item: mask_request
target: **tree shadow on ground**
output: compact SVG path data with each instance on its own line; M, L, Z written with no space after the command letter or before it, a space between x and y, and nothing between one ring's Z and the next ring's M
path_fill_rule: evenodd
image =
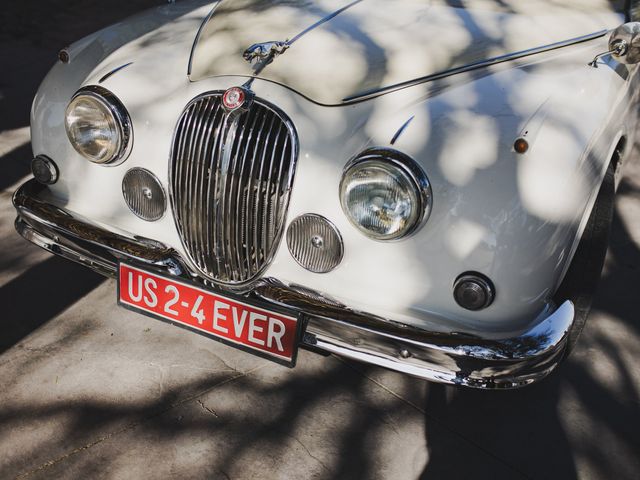
M18 180L26 176L29 172L29 161L31 157L31 148L30 143L19 147L0 158L0 191L16 184Z
M599 478L634 479L640 465L636 454L637 440L634 426L640 424L640 396L638 378L633 376L634 365L629 363L631 353L618 340L626 334L612 337L606 327L596 323L604 317L614 318L613 324L623 331L629 332L636 343L640 332L637 316L638 304L637 287L640 283L640 250L627 229L618 211L614 217L612 236L606 272L601 279L590 318L572 356L549 378L539 384L520 390L508 392L483 392L438 385L430 386L425 405L430 460L422 478L469 478L474 467L461 464L454 447L429 429L429 423L435 418L484 450L490 452L528 478L582 478L587 468ZM626 182L620 188L620 195L637 194L640 190ZM602 377L596 362L601 362L608 372ZM637 166L637 151L634 157Z
M331 453L320 461L319 478L371 478L383 476L382 450L393 448L392 442L380 439L378 433L394 424L387 419L405 403L393 395L375 401L361 392L370 385L367 368L356 374L352 368L342 363L319 373L267 381L250 377L237 383L228 395L234 398L236 408L211 408L210 414L175 416L169 413L183 406L191 405L221 382L218 376L207 377L136 404L116 404L95 399L78 398L44 405L0 406L0 423L7 432L17 420L44 424L60 416L72 418L71 427L56 437L67 449L54 466L78 460L79 437L90 446L108 441L112 436L136 432L142 446L136 450L143 459L145 450L183 438L191 439L216 438L215 446L201 472L220 479L239 469L250 451L277 460L284 457L290 441L297 439L301 431L319 431L321 444ZM575 458L592 454L598 472L613 478L628 478L635 465L615 461L614 449L632 452L636 442L631 427L639 423L637 385L628 372L628 362L604 333L589 323L575 356L553 376L539 385L515 392L479 392L429 384L427 396L418 398L418 411L424 423L429 459L423 478L515 477L558 478L572 479L580 477ZM24 274L0 289L0 302L8 307L3 316L4 329L0 347L3 351L18 342L100 284L102 278L66 261L52 258L27 270ZM614 228L622 240L611 248L613 263L603 280L595 310L612 315L637 334L637 292L640 252L618 216ZM617 396L590 368L584 356L594 348L613 360L624 396ZM465 460L460 451L461 440L505 468L504 472L478 471L479 465ZM24 171L17 161L26 153L27 145L4 157L3 189ZM87 455L75 471L79 479L97 476L110 461ZM350 414L331 420L331 409L348 402ZM600 428L615 437L611 444L599 445ZM38 467L29 463L29 449L17 461L26 469ZM404 377L400 382L409 390L424 383ZM596 420L586 426L575 423L585 416ZM182 391L199 392L177 401ZM28 104L32 95L25 94L20 104ZM328 415L318 416L317 409L329 409ZM122 419L131 419L124 427L115 425ZM46 447L51 440L45 437L39 445ZM313 458L320 454L304 447ZM10 126L23 127L23 121ZM575 421L576 409L582 415Z
M56 257L51 257L45 261L33 266L17 278L0 288L0 305L4 305L0 324L3 332L0 338L0 353L11 347L32 332L76 302L102 283L105 278L85 268L63 259Z

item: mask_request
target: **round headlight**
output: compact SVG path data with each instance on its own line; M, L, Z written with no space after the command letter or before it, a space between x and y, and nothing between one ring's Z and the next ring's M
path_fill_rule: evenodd
M125 108L117 98L107 90L101 87L93 86L83 88L76 93L67 107L65 117L65 125L68 138L76 151L92 162L100 164L115 163L125 160L131 144L131 124L129 116Z
M413 233L429 216L432 200L431 190L427 177L417 164L408 156L392 149L377 148L366 150L350 161L345 170L340 185L340 197L343 210L352 224L366 235L377 240L395 240Z

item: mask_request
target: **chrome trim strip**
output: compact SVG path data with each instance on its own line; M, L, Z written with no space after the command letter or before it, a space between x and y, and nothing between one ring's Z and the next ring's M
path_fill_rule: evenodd
M99 79L98 83L102 83L110 77L121 70L133 64L135 62L129 62L114 69L108 72L103 76Z
M415 115L413 115L399 128L392 138L389 144L393 146L404 132L415 118Z
M399 90L423 83L439 80L447 77L488 67L530 56L559 49L593 40L604 36L608 33L608 29L590 34L547 45L503 55L465 65L425 76L399 83L362 92L346 97L341 102L348 103L358 100L365 100L386 93Z
M486 389L505 389L521 387L541 380L557 367L565 355L568 336L574 327L575 308L570 301L566 301L552 314L529 330L517 336L496 340L461 334L432 332L351 309L317 292L293 285L286 285L274 279L263 279L246 295L249 300L256 297L301 313L308 323L301 346L332 353L405 373L436 382ZM152 240L130 238L106 230L79 218L73 213L40 200L39 195L45 189L32 179L19 188L13 198L18 214L15 227L23 237L49 251L87 266L104 275L115 276L118 258L162 268L169 275L183 277L189 274L182 270L176 252Z
M307 27L302 31L296 35L290 40L285 41L289 46L311 31L328 22L345 11L349 9L362 1L363 0L355 0L350 3L325 16L313 24Z
M605 36L609 31L603 30L582 37L578 37L564 41L527 50L521 51L447 70L399 83L362 92L346 97L339 103L326 103L320 102L282 82L270 79L246 75L231 74L215 75L211 78L246 78L251 82L258 80L278 85L290 91L316 105L324 107L339 107L353 105L390 93L420 84L443 79L458 74L489 67L510 61L567 47L594 40Z
M187 76L190 77L192 70L192 64L194 56L195 50L199 42L202 32L204 28L212 17L218 7L222 2L222 0L218 0L212 8L208 15L204 18L199 27L191 47L188 63Z

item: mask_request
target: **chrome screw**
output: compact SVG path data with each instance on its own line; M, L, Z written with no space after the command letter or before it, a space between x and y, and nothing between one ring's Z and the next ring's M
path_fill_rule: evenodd
M311 239L311 244L312 242L313 247L318 248L318 249L323 247L324 243L324 241L322 237L318 235L314 235Z

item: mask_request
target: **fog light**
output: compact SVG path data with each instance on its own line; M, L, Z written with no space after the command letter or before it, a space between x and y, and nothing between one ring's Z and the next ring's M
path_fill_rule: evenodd
M491 305L495 297L495 291L492 283L486 276L474 272L470 272L462 275L457 279L454 285L454 297L457 303L463 308L473 311L485 309Z
M163 215L166 209L166 197L160 181L149 171L141 168L133 168L126 173L122 183L122 189L125 200L131 211L137 216L148 221L154 221L160 219Z
M343 258L343 243L340 234L335 226L325 218L314 214L306 214L298 217L292 222L287 231L287 242L290 253L302 267L315 273L326 273L337 267Z
M37 155L31 162L31 170L34 177L39 183L47 185L54 184L58 178L58 168L52 160L43 155Z

